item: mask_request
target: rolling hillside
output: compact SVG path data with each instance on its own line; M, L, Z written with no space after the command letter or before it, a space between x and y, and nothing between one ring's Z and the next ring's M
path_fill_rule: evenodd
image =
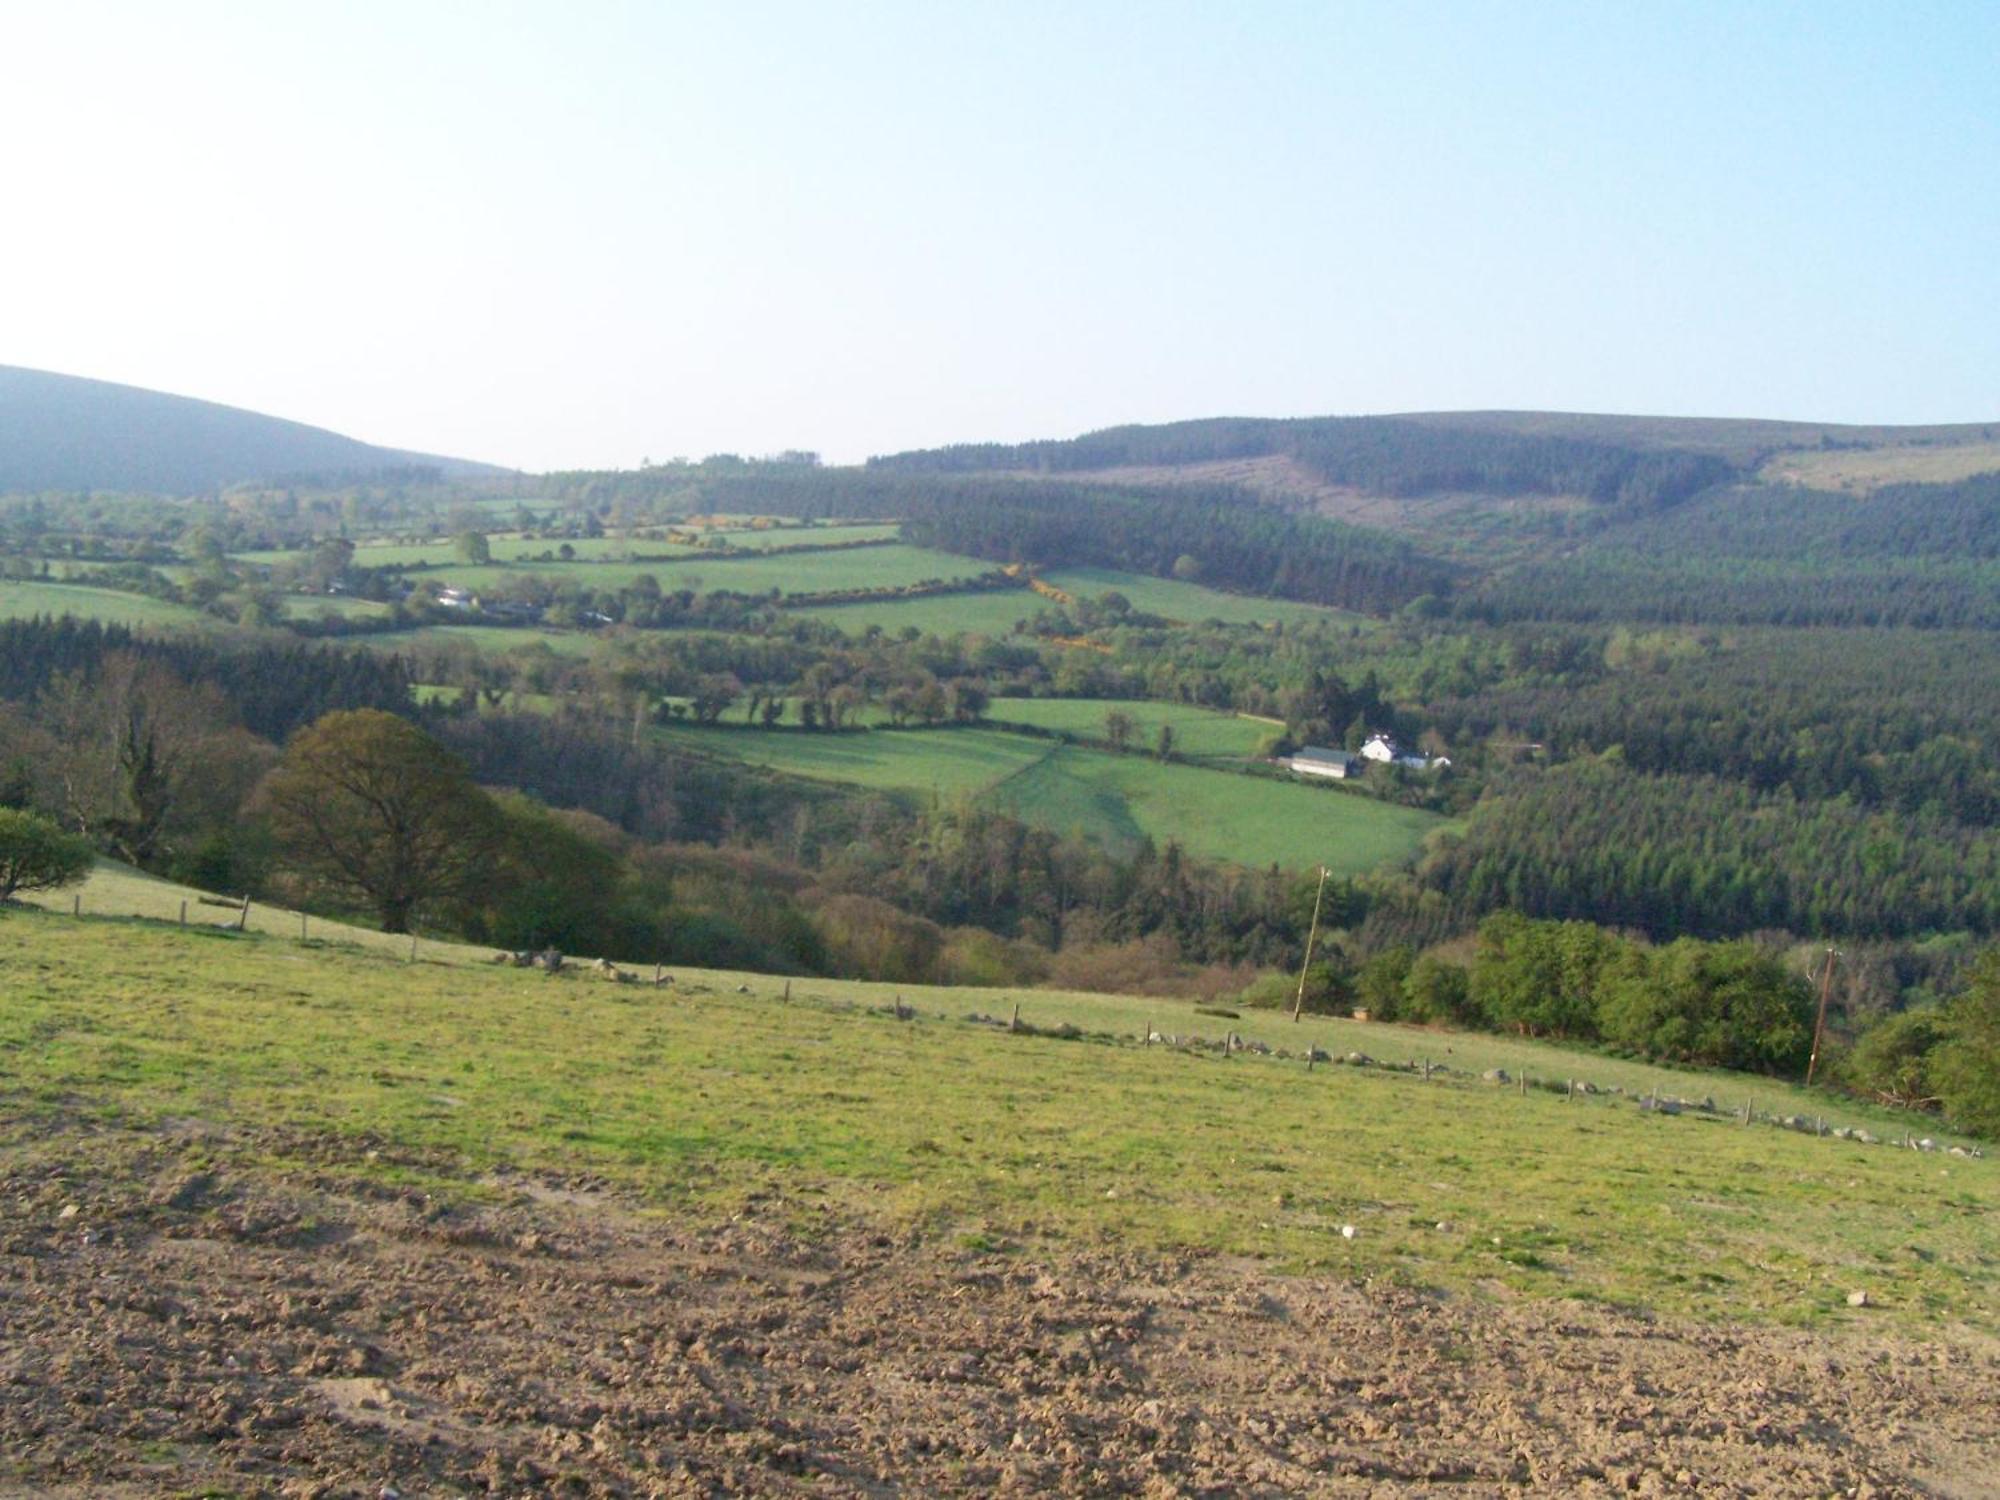
M464 475L501 473L488 465L373 446L317 427L204 401L112 383L0 365L0 493L88 490L189 494L252 480L301 475L332 476L418 466Z

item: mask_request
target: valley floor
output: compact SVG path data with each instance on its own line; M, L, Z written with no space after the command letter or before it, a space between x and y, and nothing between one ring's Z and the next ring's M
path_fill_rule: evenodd
M1990 1420L2000 1355L1983 1334L1724 1328L1551 1300L1439 1295L1341 1276L1294 1277L1225 1256L948 1244L821 1218L774 1194L731 1216L653 1213L589 1180L479 1179L454 1203L429 1158L400 1159L395 1147L175 1123L138 1129L43 1122L0 1135L0 1493L48 1495L422 1495L1353 1494L1449 1486L1454 1493L1994 1494L2000 1446ZM398 1165L440 1192L393 1186ZM276 1176L260 1160L310 1163Z

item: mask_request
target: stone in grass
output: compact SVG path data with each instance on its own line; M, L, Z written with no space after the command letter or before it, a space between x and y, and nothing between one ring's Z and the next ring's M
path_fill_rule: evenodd
M1866 1290L1856 1290L1849 1293L1846 1300L1850 1307L1860 1308L1873 1305L1872 1299Z
M1340 1229L1340 1234L1344 1239L1351 1240L1355 1238L1357 1233L1356 1227L1351 1224L1343 1224Z

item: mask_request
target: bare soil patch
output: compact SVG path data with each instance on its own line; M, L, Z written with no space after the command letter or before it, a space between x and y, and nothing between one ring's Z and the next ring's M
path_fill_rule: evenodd
M1088 1495L1372 1494L1393 1491L1871 1495L2000 1493L2000 1351L1980 1336L1831 1335L1672 1323L1593 1306L1454 1298L1203 1258L1174 1259L1081 1247L963 1248L949 1236L913 1240L769 1198L729 1223L689 1223L618 1199L591 1182L465 1182L462 1195L385 1183L399 1165L436 1184L440 1163L400 1162L385 1144L207 1139L185 1127L168 1134L68 1131L0 1145L0 1493L31 1495ZM251 1150L309 1164L281 1175L245 1165Z

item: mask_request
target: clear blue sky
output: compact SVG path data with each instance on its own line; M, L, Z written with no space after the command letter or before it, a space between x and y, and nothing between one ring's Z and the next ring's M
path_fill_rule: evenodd
M1065 435L1118 421L1501 406L1896 422L2000 419L2000 4L1888 4L978 4L113 4L0 0L9 65L0 100L0 361L126 381L300 418L368 439L538 468L801 446L840 458L945 441Z

